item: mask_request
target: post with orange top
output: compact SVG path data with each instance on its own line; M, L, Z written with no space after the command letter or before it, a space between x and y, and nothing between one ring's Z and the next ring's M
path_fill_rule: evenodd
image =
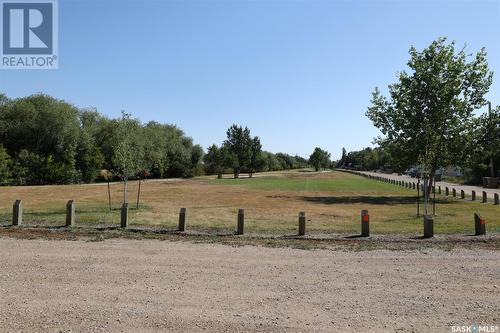
M298 223L299 223L298 230L298 235L301 236L305 235L306 222L305 213L306 212L299 212L299 216Z
M480 214L475 213L474 215L475 223L475 235L485 235L486 233L486 222L484 218L479 215Z
M368 210L362 210L361 213L361 236L364 237L369 237L369 215Z

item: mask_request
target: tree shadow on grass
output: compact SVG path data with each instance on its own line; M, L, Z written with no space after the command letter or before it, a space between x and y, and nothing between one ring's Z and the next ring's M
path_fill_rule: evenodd
M342 196L338 197L322 196L308 197L310 196L303 196L298 198L302 200L314 203L323 204L355 204L360 203L364 204L381 205L389 205L410 204L414 204L418 201L416 197L404 196ZM436 204L447 204L451 202L442 200L436 200Z

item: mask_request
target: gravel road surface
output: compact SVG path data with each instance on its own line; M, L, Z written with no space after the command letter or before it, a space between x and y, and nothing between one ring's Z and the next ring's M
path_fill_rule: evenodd
M176 331L197 332L206 331L229 332L248 331L299 332L309 331L316 332L391 332L396 331L451 332L451 325L500 325L500 256L497 251L456 249L449 251L430 249L415 251L390 251L384 250L355 252L330 250L302 250L286 248L241 247L185 242L116 239L99 242L39 240L23 240L0 238L0 332L143 332Z

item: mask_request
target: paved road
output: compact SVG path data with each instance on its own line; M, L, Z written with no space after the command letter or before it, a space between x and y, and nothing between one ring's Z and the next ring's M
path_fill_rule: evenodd
M482 196L482 191L486 191L488 196L488 201L493 202L494 194L496 193L500 195L500 189L488 189L477 186L463 185L440 181L441 182L436 182L436 186L441 186L444 194L444 187L449 187L450 193L451 194L454 187L457 193L458 198L460 195L460 191L463 190L467 196L471 195L472 191L476 191L477 200L481 200ZM367 175L378 176L395 180L399 180L409 182L417 182L417 179L406 175L388 174L379 173L363 171L358 172Z

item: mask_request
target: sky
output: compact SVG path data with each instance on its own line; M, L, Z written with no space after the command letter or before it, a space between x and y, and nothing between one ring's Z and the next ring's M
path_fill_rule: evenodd
M55 70L0 70L0 91L13 98L39 93L45 93L74 104L78 107L93 107L109 117L119 117L122 109L144 122L153 120L176 125L205 148L214 143L219 144L225 139L226 129L234 123L250 127L252 135L260 136L264 150L309 156L316 146L330 151L334 159L340 158L342 147L350 151L372 146L373 138L381 134L365 115L373 89L377 86L385 93L389 84L395 82L398 71L405 70L409 57L408 50L412 45L421 50L440 36L445 36L473 54L483 47L487 49L490 68L495 72L494 82L487 97L495 105L500 105L500 1L263 1L189 1L59 0L59 68Z

